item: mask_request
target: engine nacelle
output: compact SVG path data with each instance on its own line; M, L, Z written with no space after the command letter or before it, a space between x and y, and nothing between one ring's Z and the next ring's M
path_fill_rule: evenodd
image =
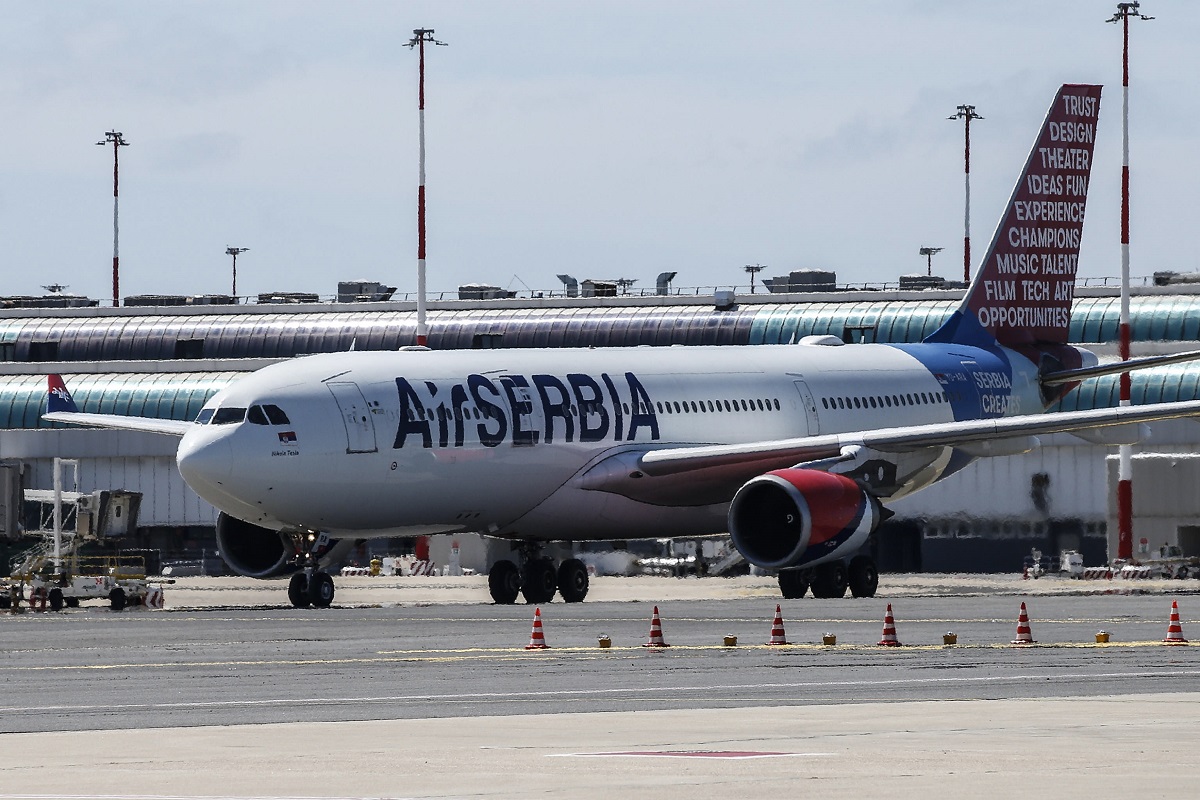
M216 528L216 539L220 554L227 566L239 575L255 578L267 578L295 571L295 567L290 563L294 555L294 549L287 536L279 532L261 527L232 517L222 511L218 517Z
M810 566L850 555L859 549L883 520L884 512L877 500L846 476L809 469L785 469L770 472L752 479L740 488L731 502L728 515L729 529L734 546L752 564L770 570Z

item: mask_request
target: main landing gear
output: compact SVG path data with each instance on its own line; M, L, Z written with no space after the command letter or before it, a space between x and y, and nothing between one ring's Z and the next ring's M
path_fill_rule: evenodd
M550 602L557 591L566 603L583 602L589 587L588 571L581 560L573 558L567 559L556 565L554 560L541 554L540 548L531 546L521 549L521 568L511 560L502 560L495 563L489 572L489 590L494 601L498 604L514 604L520 593L529 604L542 604Z
M854 597L875 597L878 585L878 572L874 560L868 556L860 555L847 561L831 561L811 568L781 570L778 574L779 585L784 598L791 599L801 599L810 589L815 598L842 598L848 588Z

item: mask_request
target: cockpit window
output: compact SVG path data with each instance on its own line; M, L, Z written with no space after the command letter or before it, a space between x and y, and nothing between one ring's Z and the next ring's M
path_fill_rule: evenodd
M277 405L267 404L263 406L265 413L271 424L276 425L289 425L291 424L286 414Z
M207 408L201 410L195 420L195 423L200 425L207 424L214 414L214 409Z
M210 423L215 425L240 423L246 418L247 408L225 407L217 409Z
M267 416L261 406L255 405L250 407L249 411L247 415L247 419L250 423L258 425L269 425Z

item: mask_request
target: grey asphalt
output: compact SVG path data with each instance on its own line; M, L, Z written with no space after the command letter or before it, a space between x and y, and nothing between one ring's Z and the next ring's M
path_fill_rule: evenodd
M965 784L1019 768L1010 758L1048 748L1102 767L1119 759L1152 772L1158 747L1192 750L1200 743L1200 646L1162 646L1172 598L1180 602L1184 632L1200 637L1200 596L1190 595L986 596L780 601L789 646L768 646L775 602L762 599L662 601L658 603L667 649L646 649L651 602L552 603L540 609L548 650L528 650L534 608L480 603L428 603L304 610L256 607L113 613L101 607L0 617L3 691L0 715L0 798L41 795L158 796L528 796L529 790L603 797L611 787L594 759L606 758L635 795L680 796L735 778L748 794L798 787L822 774L834 796L858 796L885 785L896 797L927 794L948 766L936 756L993 732L996 745L955 765ZM728 757L677 758L643 772L638 757L596 756L598 752L767 751L754 771ZM368 752L385 763L406 763L410 781L369 780ZM537 775L500 778L516 747L533 748ZM1021 600L1027 602L1035 646L1011 647ZM901 648L878 647L886 602L892 602ZM214 758L215 775L176 783L176 770ZM891 760L913 777L908 795L880 767ZM304 755L324 763L323 778L309 775ZM888 742L903 732L915 737L898 751ZM1092 784L1078 781L1059 788L1063 797ZM859 763L858 752L878 754L875 766ZM1177 782L1159 786L1161 796L1176 796ZM1098 629L1110 632L1110 645L1094 643ZM959 645L942 646L947 631L958 634ZM721 646L726 633L738 637L736 649ZM611 650L596 647L602 633L613 639ZM833 648L820 643L827 631L839 639ZM1193 776L1190 760L1173 768Z

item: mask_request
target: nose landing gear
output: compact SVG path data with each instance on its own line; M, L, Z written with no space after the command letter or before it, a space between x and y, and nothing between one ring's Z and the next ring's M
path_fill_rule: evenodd
M329 555L334 548L334 541L325 534L305 533L295 533L290 536L296 551L294 562L301 570L293 574L289 582L288 597L294 608L327 608L332 604L335 594L333 577L320 569L320 558Z

